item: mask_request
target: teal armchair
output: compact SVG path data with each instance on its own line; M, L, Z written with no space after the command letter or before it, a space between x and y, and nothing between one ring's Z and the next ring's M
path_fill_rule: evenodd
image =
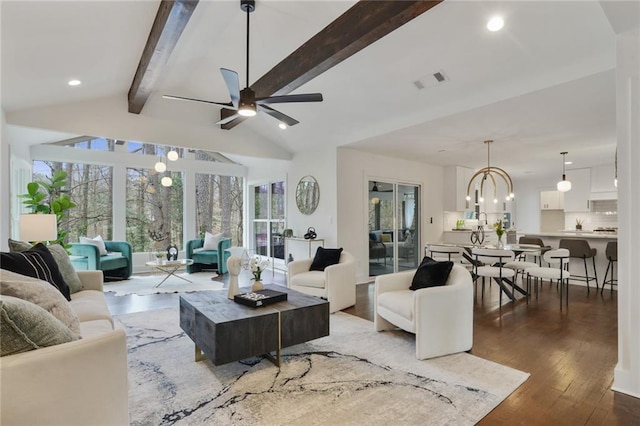
M187 266L187 272L190 273L202 271L204 269L217 269L219 274L225 274L228 272L227 267L227 260L231 255L230 253L224 250L231 247L231 238L224 238L219 241L217 250L202 250L204 239L195 239L187 242L186 253L186 258L194 261L193 265Z
M71 262L76 270L102 270L105 276L122 279L126 279L130 277L132 273L132 247L128 242L114 241L104 241L108 254L101 256L98 247L92 244L72 243L69 249L71 253Z

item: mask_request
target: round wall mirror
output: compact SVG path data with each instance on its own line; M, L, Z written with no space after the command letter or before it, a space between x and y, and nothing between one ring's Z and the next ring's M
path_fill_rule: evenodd
M318 183L314 177L308 175L301 178L296 189L296 203L300 212L306 215L312 214L317 208L319 201L319 187Z

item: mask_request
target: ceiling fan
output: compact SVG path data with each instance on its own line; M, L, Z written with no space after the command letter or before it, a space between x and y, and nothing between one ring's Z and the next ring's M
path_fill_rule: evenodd
M255 116L258 110L263 112L275 118L288 126L296 125L300 122L268 106L268 104L300 102L320 102L324 99L320 93L285 95L256 98L255 93L249 86L249 14L255 10L255 0L241 0L240 5L241 9L246 12L246 20L247 24L246 35L246 87L240 91L239 86L239 78L237 72L224 68L220 69L228 89L231 101L225 103L168 95L163 95L163 98L170 99L196 102L219 105L237 111L214 124L221 125L229 123L241 117L250 117Z

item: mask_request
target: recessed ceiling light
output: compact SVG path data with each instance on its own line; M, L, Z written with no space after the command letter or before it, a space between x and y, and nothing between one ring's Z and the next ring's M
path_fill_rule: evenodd
M279 128L285 130L283 129L287 129L287 127L285 123L280 122L279 124Z
M571 161L565 161L564 164L566 165L570 165L574 163Z
M68 83L69 86L77 86L81 84L81 81L76 79L72 79L74 80L70 80Z
M493 32L498 31L502 29L504 25L504 21L501 17L497 16L495 16L489 20L487 24L487 28L488 30Z

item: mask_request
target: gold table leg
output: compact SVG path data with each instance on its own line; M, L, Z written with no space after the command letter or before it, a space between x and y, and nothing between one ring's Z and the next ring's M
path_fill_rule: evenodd
M273 363L275 366L280 367L281 357L281 344L282 346L281 337L281 314L279 310L278 313L278 344L277 348L275 352L275 357L269 353L265 354L264 357Z
M200 346L195 345L195 361L197 362L205 360L207 358L206 356L199 347Z

